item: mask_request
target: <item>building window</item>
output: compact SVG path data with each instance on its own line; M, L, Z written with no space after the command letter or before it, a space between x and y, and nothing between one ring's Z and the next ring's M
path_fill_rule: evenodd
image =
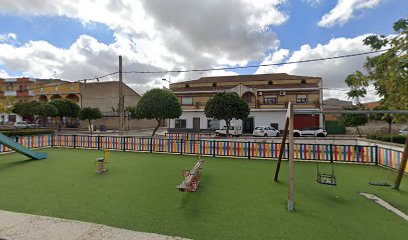
M54 88L56 92L57 90L58 92L58 86L57 86Z
M72 85L71 84L70 88L73 92L74 89L74 86Z
M307 96L305 95L297 95L296 103L307 103L308 101L307 100Z
M273 85L273 82L272 81L268 81L268 85Z
M43 92L44 90L43 86L42 88L41 86L40 91Z
M253 94L250 92L248 92L244 94L243 97L242 97L245 102L247 102L247 104L251 104L252 102Z
M304 80L301 80L301 84L306 84L306 80L302 79Z
M193 98L191 97L182 97L181 100L181 104L184 105L193 105Z
M19 85L19 92L23 92L23 86L21 85Z
M213 83L212 85L213 87L217 87L217 83Z
M186 120L184 119L175 119L175 128L186 128Z
M269 97L264 97L264 104L277 104L277 98L276 96L273 96Z
M188 83L187 85L186 83L185 88L189 88L190 87Z
M210 129L220 129L220 120L210 119L208 119L207 122L207 128Z

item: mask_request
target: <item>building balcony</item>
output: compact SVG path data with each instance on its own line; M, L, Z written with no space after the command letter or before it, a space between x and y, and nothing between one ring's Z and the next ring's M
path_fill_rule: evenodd
M255 103L257 104L253 103L248 104L250 109L287 109L288 105L288 101L281 101L274 103L268 103L268 104L258 101ZM293 104L295 109L305 109L316 108L320 108L320 102L318 101L312 101L310 102L302 103L298 103L294 102ZM194 102L193 104L189 105L182 105L182 109L185 110L204 110L206 103L207 102Z

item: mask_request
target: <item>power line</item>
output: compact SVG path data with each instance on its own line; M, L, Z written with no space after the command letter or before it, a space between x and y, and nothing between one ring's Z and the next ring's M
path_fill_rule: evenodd
M226 70L244 69L251 68L255 68L271 66L275 66L292 64L299 63L304 63L320 61L337 59L344 58L359 56L387 51L390 49L382 49L384 50L379 50L367 52L357 53L331 57L321 58L311 59L305 60L293 61L277 63L263 64L252 65L242 66L229 67L213 68L200 69L180 70L157 71L124 71L123 73L129 74L133 73L146 74L157 74L176 73L199 72L211 71Z
M384 50L379 50L367 52L357 53L338 56L312 59L286 62L265 64L261 64L242 66L229 67L213 68L200 69L180 70L153 71L124 71L121 73L132 74L161 74L176 73L199 72L213 71L228 70L243 69L264 67L271 66L276 66L292 64L301 63L315 62L320 61L338 59L352 57L366 55L387 51L390 49L382 49ZM116 71L107 74L92 78L85 78L78 80L70 82L64 82L56 83L51 85L46 83L47 87L52 86L58 86L75 83L77 82L82 83L80 82L86 83L86 81L99 80L113 75L120 74ZM44 87L42 85L37 87L31 88L28 90L34 90L39 89Z

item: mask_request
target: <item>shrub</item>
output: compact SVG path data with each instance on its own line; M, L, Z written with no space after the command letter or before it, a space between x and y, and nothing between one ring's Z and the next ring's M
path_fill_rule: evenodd
M407 136L397 135L373 135L369 137L370 139L382 141L389 142L397 143L401 144L405 144L405 143Z
M54 130L46 129L24 129L26 130L17 129L19 130L11 129L4 130L6 129L0 131L3 134L7 136L20 136L35 135L46 134L50 134L54 133Z

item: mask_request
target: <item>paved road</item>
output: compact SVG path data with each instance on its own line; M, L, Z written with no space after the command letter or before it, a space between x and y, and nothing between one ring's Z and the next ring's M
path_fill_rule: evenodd
M60 240L107 240L114 239L129 240L137 239L146 240L150 239L155 240L179 240L183 238L167 236L151 233L137 232L123 229L115 228L104 225L78 221L55 218L5 211L0 210L0 239L27 240L42 240L47 239Z

